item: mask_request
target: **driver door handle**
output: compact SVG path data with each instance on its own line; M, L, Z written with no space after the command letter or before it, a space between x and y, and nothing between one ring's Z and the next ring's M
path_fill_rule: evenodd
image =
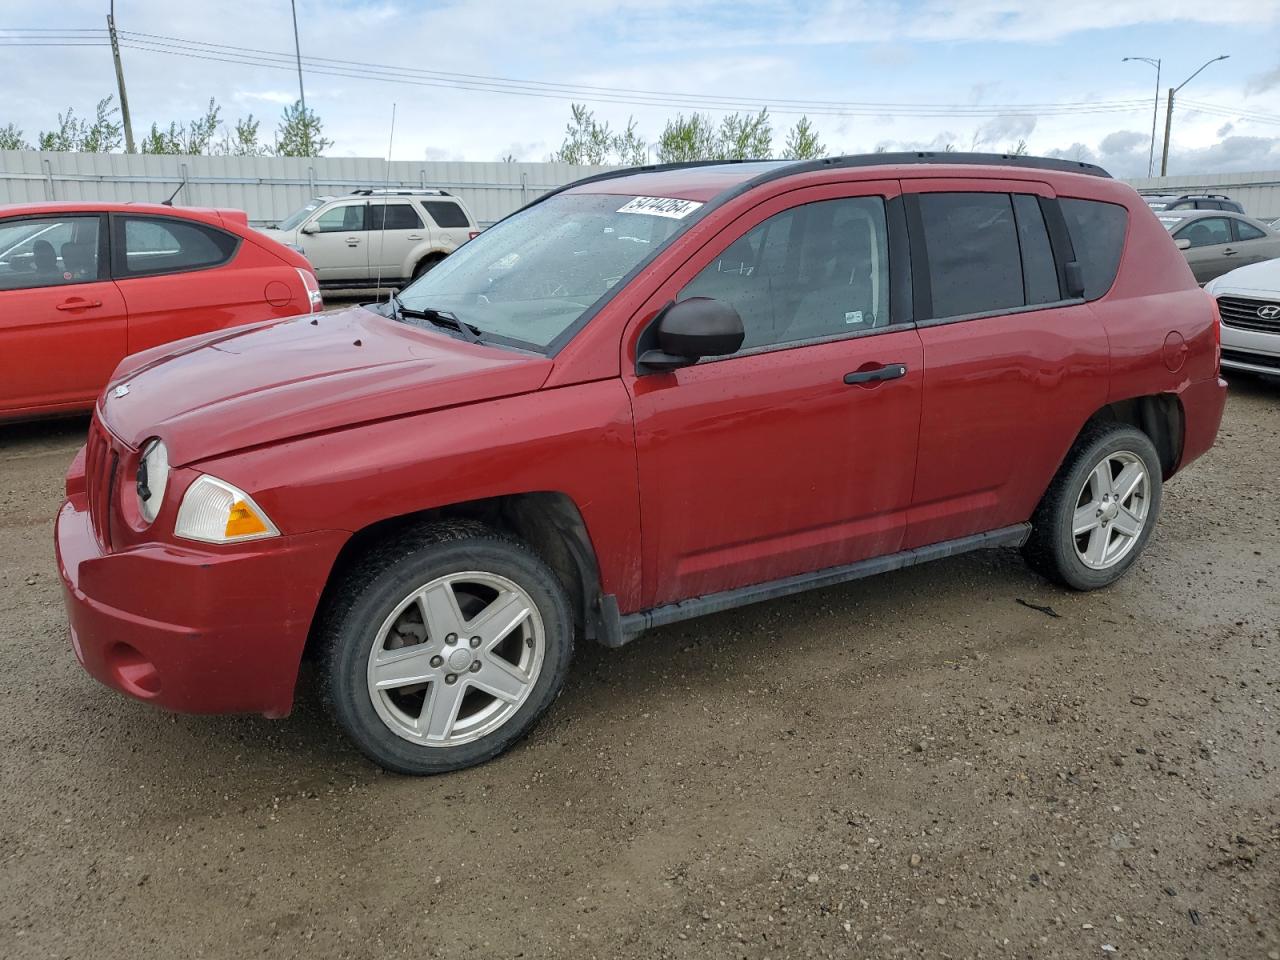
M62 311L70 311L95 308L103 306L100 300L91 301L76 297L69 299L61 303L56 305L55 309Z
M898 379L906 375L908 367L903 363L889 363L870 369L856 371L848 373L844 376L844 383L851 385Z

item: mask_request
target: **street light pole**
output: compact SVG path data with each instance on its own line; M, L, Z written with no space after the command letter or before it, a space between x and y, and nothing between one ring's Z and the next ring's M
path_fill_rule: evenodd
M1162 177L1167 175L1167 164L1170 144L1171 132L1175 95L1201 72L1211 64L1229 58L1229 55L1221 55L1207 61L1176 87L1171 87L1168 92L1166 119L1162 157L1161 172Z
M304 148L309 156L310 127L306 109L304 88L296 10L296 0L291 0L291 7L299 88L299 96L301 110L304 142Z
M1154 144L1155 146L1160 92L1160 79L1162 62L1159 58L1137 57L1124 57L1121 62L1138 61L1146 63L1154 67L1156 71L1156 78L1153 105L1152 131L1150 141L1148 175L1149 179L1153 175L1154 165Z

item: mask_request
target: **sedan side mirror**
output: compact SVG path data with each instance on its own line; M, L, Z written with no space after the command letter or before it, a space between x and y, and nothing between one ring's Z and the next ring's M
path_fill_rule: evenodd
M1174 241L1178 250L1186 250L1192 247L1190 239L1184 238L1179 238Z
M304 234L314 234L319 232L318 226L314 223L308 223L301 227L300 232Z
M736 309L729 304L712 298L695 297L672 303L663 310L649 332L656 332L657 349L644 349L638 359L638 369L641 373L667 371L694 364L703 357L731 355L739 350L745 338L744 325Z

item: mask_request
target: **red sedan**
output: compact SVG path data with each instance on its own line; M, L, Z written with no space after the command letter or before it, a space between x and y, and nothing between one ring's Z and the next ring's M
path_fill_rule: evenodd
M251 230L243 211L179 208L157 204L49 203L0 206L0 421L90 409L122 357L188 336L267 319L322 310L319 285L304 256Z

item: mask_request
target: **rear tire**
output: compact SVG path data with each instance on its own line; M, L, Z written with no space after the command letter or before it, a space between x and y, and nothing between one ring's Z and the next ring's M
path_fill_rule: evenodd
M432 254L422 259L415 267L412 276L412 281L415 281L428 272L442 261L444 257L438 254Z
M481 763L504 751L528 734L562 689L573 651L573 621L566 593L553 572L526 547L479 523L459 521L428 524L370 552L332 589L320 628L323 697L334 719L361 752L388 770L413 775L444 773Z
M1087 428L1074 445L1033 515L1033 531L1022 552L1031 567L1047 579L1082 592L1108 586L1118 580L1139 557L1151 536L1158 517L1162 494L1161 467L1158 453L1148 436L1132 426L1103 422Z

